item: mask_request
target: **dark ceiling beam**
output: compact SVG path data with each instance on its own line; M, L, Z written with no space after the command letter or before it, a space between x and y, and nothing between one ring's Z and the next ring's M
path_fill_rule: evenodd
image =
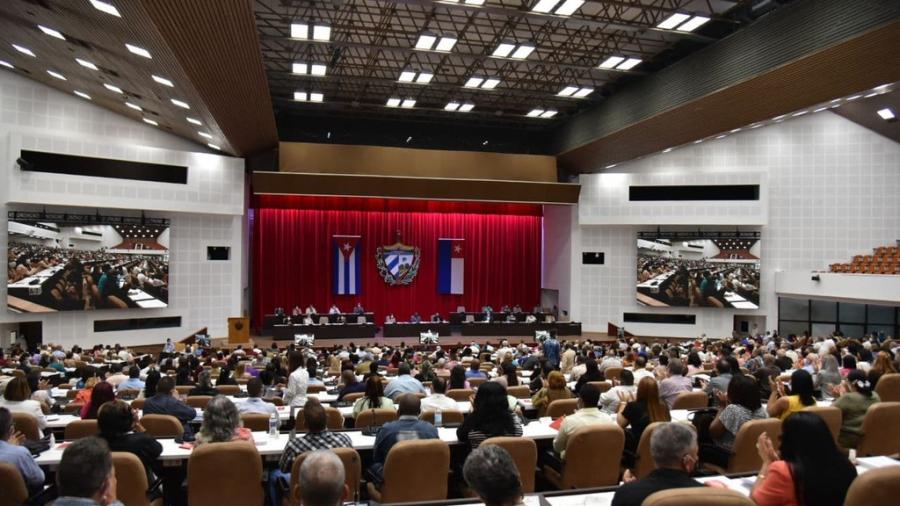
M572 173L597 171L607 166L696 140L900 79L900 4L890 0L870 0L855 2L839 0L802 0L782 8L777 16L769 16L723 40L629 86L594 108L575 117L557 130L554 141L560 167Z

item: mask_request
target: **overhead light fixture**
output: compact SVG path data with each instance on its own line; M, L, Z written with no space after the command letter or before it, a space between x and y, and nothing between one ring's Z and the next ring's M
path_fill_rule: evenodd
M126 102L125 105L130 108L138 111L142 111L142 108L139 106L130 102Z
M296 62L292 64L292 73L302 75L325 76L327 68L326 64L316 63L309 64L302 62Z
M846 98L847 101L853 101L863 97L861 96L863 95L855 95Z
M458 110L460 112L469 112L473 110L475 106L475 104L470 102L466 102L461 105Z
M401 103L401 99L394 97L392 97L387 100L386 105L388 107L399 107Z
M730 131L730 133L736 133L741 131L743 129L739 128L735 128Z
M172 81L163 77L155 75L151 75L152 79L156 82L163 85L170 87L174 87L174 85Z
M661 152L665 153L668 153L672 151L673 149L674 148L670 147L665 149Z
M331 28L329 25L319 24L315 24L313 27L313 40L322 41L329 41L331 34Z
M108 14L113 15L117 17L121 17L120 13L115 6L107 2L99 0L90 0L91 5L98 10Z
M151 55L146 49L130 44L125 43L125 45L129 52L148 59L152 59Z
M406 98L408 99L404 99L400 105L401 108L410 108L414 107L416 103L416 99L410 98Z
M448 52L452 50L458 40L456 37L448 36L444 36L439 39L435 50L444 52Z
M501 82L499 79L495 78L487 78L482 84L482 89L493 89L497 87L500 83Z
M828 109L828 107L822 107L814 110L813 112L816 113L824 111Z
M2 66L11 69L15 69L14 65L4 60L0 60L0 66Z
M717 139L721 139L727 137L725 136L727 135L724 134L720 135L714 138Z
M37 25L40 30L44 33L52 37L62 40L66 40L62 33L54 29L46 27L42 25Z
M292 64L292 73L297 74L307 74L308 72L308 64L304 63L298 63L296 62Z
M309 25L304 22L297 22L290 25L290 37L297 39L309 39Z
M324 97L323 93L319 92L312 92L298 91L294 93L294 100L302 102L313 102L320 103L324 101Z
M473 76L468 79L464 85L464 87L471 88L489 89L493 89L497 87L501 82L499 78L489 77Z
M759 123L755 124L750 126L751 129L755 129L763 126L763 124Z
M428 84L434 78L434 74L430 72L420 72L415 81L418 84Z
M420 35L414 47L417 49L429 50L433 48L435 43L437 40L437 36L426 33Z
M202 125L202 123L200 120L190 117L186 117L186 121L189 123L196 125Z
M105 83L102 85L109 90L119 94L123 94L123 90L120 88L111 84Z
M186 102L176 99L172 98L170 100L172 104L178 107L186 109L190 109L190 107Z
M412 136L408 136L405 142L408 143L410 143L413 138Z
M682 13L674 13L664 20L655 27L662 29L671 30L675 28L683 23L690 18L690 15Z
M90 95L87 94L83 92L76 90L75 89L74 94L80 97L88 100L92 100L90 96Z
M480 6L484 4L486 0L464 0L465 5L473 5Z
M143 118L143 122L144 122L153 126L158 126L158 123L155 121L151 119L147 118Z
M527 43L501 42L493 52L492 56L501 58L522 59L526 59L536 48L535 44Z
M19 52L29 56L32 57L36 57L36 55L29 49L23 46L18 45L16 44L12 44L12 47Z
M95 71L99 70L97 66L91 62L80 58L75 58L75 61L80 65Z
M585 87L581 87L574 85L568 85L561 90L557 95L563 97L579 98L583 98L591 94L594 90L593 88Z
M565 0L561 2L558 0L539 0L531 9L532 12L543 13L547 14L551 13L562 16L571 16L575 12L585 3L584 0Z
M630 70L642 62L642 60L638 58L627 58L623 63L619 64L616 68L618 70Z
M526 115L526 117L538 117L545 112L545 109L536 108L529 111Z
M424 33L419 36L415 45L415 49L424 50L433 50L445 52L451 51L457 42L457 38L453 36L440 36L430 33Z
M210 134L205 132L197 131L198 135L207 139L212 139L213 136Z
M323 93L319 92L311 92L310 95L310 101L313 102L320 103L324 101L324 97Z
M310 66L310 74L314 76L324 76L326 73L326 64L321 64L315 63Z
M210 147L210 148L218 151L221 150L220 146L211 143L207 143L207 146Z
M416 72L407 70L403 70L405 71L402 71L398 79L401 82L413 82L416 76Z
M894 112L891 108L884 108L877 111L878 116L882 118L883 120L888 121L892 121L896 120L896 116Z
M505 42L501 42L493 52L491 56L500 57L508 57L512 52L515 49L516 45L512 43Z
M709 17L701 15L694 15L683 13L674 13L658 24L657 23L656 28L668 30L674 30L684 32L691 32L710 21Z
M799 111L790 115L793 117L798 117L806 114L810 111L804 110L803 111Z
M616 164L610 164L605 167L606 169L610 169L615 167L618 165Z
M529 111L526 115L526 117L539 118L548 119L554 117L558 112L558 111L551 109L546 110L541 108L536 108Z
M324 42L330 41L331 32L331 28L328 24L312 23L312 24L305 22L295 22L290 25L290 33L291 38L307 40L326 41Z
M425 71L423 72L407 69L402 71L398 79L399 82L422 84L429 84L435 75L431 72Z
M554 117L558 112L559 111L553 110L546 110L538 117L542 118L547 119Z
M462 103L455 101L450 101L444 108L445 111L456 112L469 112L474 109L475 105L470 102Z
M696 30L696 29L710 21L710 18L705 16L694 16L688 21L683 24L677 28L677 31L688 32L692 32Z
M604 69L610 69L614 68L618 65L625 60L625 57L617 56L610 56L599 65L599 68Z
M511 56L512 59L526 59L531 53L535 51L536 47L531 44L523 44L516 48L516 49Z
M59 73L52 70L47 70L47 73L51 76L57 79L62 80L67 80L63 75Z

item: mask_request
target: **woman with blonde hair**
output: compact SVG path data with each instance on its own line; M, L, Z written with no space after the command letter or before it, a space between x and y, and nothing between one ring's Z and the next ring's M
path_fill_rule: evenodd
M658 382L650 377L644 377L638 384L636 396L633 397L629 394L622 394L618 408L617 421L620 427L631 430L625 430L626 438L626 449L636 453L638 443L644 430L653 422L666 422L670 421L669 411L665 404L660 400Z
M869 379L873 384L873 386L876 385L881 376L887 374L898 373L891 359L890 354L884 351L879 351L869 372Z
M533 396L532 401L533 407L538 409L538 417L546 416L547 408L551 402L561 399L568 399L573 398L573 394L567 387L564 375L558 371L551 371L548 376L546 385L542 388Z

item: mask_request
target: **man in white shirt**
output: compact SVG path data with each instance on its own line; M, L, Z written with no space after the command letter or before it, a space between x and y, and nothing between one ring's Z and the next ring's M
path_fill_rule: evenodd
M653 371L646 368L646 358L643 356L638 356L635 360L633 371L634 384L638 385L642 379L646 377L655 378Z
M621 373L618 385L614 386L600 395L600 401L599 406L603 412L611 416L615 416L620 402L621 398L636 398L636 387L634 383L634 376L632 372L626 369Z
M434 411L439 410L443 411L450 410L459 410L458 406L455 400L446 396L446 381L438 376L432 380L432 394L426 397L421 400L421 411Z
M581 387L579 395L578 410L564 419L553 442L554 451L559 454L561 459L565 461L565 452L569 437L578 429L587 426L599 424L617 424L610 416L600 411L597 407L600 395L599 389L594 385L586 384Z
M263 401L261 397L262 391L262 382L259 378L255 377L249 380L247 384L247 390L249 397L238 403L237 406L238 410L241 414L246 413L258 413L270 416L274 413L280 424L280 417L276 407L273 403Z

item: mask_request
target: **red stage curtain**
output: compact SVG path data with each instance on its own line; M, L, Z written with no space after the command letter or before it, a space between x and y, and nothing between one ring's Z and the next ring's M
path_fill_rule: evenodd
M400 321L405 321L416 310L426 319L437 310L445 317L459 306L475 312L488 303L498 310L503 304L520 305L528 311L539 302L542 243L541 216L527 215L358 211L353 210L288 209L263 208L254 210L253 220L254 316L256 325L261 325L263 314L270 314L279 305L289 312L295 304L304 308L311 303L323 313L334 303L347 313L359 299L367 311L375 312L376 322L380 324L389 311ZM362 293L358 296L337 296L332 293L333 251L332 235L362 235ZM410 286L389 286L379 275L375 260L376 247L395 243L397 229L402 233L402 243L421 248L421 260L418 275ZM465 238L465 282L463 295L442 295L437 293L437 238Z

